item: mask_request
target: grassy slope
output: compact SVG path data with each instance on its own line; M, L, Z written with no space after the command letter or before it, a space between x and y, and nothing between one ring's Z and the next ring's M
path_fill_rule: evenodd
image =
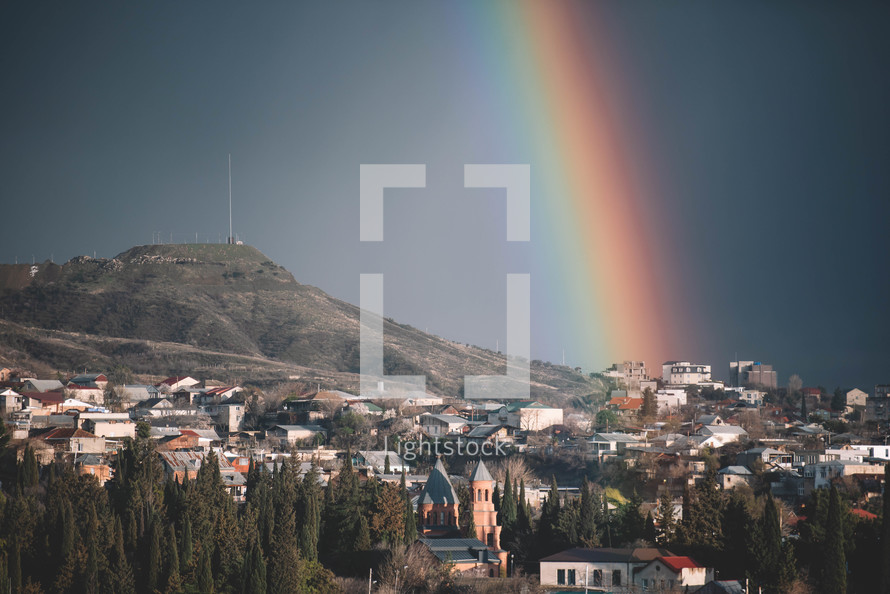
M85 366L95 368L122 361L138 372L172 372L204 367L238 369L255 366L258 373L311 376L357 386L359 308L333 298L318 289L295 281L291 274L248 245L186 245L137 246L111 259L76 258L61 266L43 262L32 279L29 265L0 265L0 318L10 323L0 325L0 358L12 363L67 369ZM387 320L385 325L386 373L425 374L430 391L456 396L464 375L504 373L504 359L493 352L444 340ZM535 365L533 369L533 393L540 398L588 394L601 386L564 367Z

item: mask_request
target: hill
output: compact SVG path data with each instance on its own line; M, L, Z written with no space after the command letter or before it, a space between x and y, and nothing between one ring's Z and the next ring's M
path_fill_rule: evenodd
M120 362L138 373L173 373L202 369L245 375L249 371L268 375L314 377L357 389L359 366L359 308L332 297L317 288L298 283L289 272L251 246L214 244L140 245L107 260L79 256L60 266L49 262L36 265L0 265L0 357L7 363L57 369L96 368ZM504 373L505 363L502 355L429 335L410 326L385 321L385 371L389 374L424 374L430 391L447 395L459 395L464 375ZM567 368L536 363L532 367L534 393L539 396L588 394L601 389L600 384Z

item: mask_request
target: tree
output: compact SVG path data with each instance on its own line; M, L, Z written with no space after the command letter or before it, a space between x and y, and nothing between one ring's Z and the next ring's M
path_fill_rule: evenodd
M657 400L651 388L648 387L643 390L642 399L643 401L640 410L640 418L644 421L650 421L655 419L657 414Z
M832 486L829 498L828 515L827 520L823 564L823 578L819 588L826 594L846 594L846 564L844 548L844 529L842 519L842 513L839 494L836 486Z
M667 546L675 540L675 528L674 507L672 497L669 489L665 489L659 500L657 511L659 526L656 537L657 542L663 546Z
M198 572L197 581L198 591L202 594L212 594L214 591L214 584L211 560L211 556L210 548L205 546L202 549L198 567Z
M244 560L242 583L244 587L244 594L266 594L266 565L261 551L257 542L255 540Z
M834 390L830 405L833 411L844 411L846 408L846 394L844 390L839 387Z
M146 583L148 591L150 592L156 589L161 585L159 581L161 566L161 558L159 520L155 519L151 523L147 555L148 563L146 573Z
M506 470L505 487L498 515L499 522L502 527L502 539L508 543L512 539L517 518L517 507L512 484L511 483L509 469Z
M618 417L614 411L607 409L601 409L596 415L595 419L598 426L605 426L609 427L614 426L618 423Z
M883 594L890 594L890 494L885 489L883 499L882 529L881 536L881 546L882 588L881 590ZM885 473L884 482L885 486L890 484L890 463L885 464Z
M591 548L598 546L599 542L597 523L599 523L601 507L596 497L591 491L586 475L582 481L580 493L580 507L578 536L581 546Z
M404 525L405 519L404 500L397 485L388 482L383 487L379 495L372 504L370 527L374 541L394 544L404 540Z

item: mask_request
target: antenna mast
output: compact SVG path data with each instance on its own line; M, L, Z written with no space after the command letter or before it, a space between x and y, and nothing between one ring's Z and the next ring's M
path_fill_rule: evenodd
M229 196L229 236L228 243L233 244L234 242L233 238L232 223L232 203L231 180L231 155L229 152L228 159L228 174Z

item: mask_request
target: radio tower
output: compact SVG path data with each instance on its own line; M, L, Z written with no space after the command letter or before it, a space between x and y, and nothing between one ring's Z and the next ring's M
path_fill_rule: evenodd
M234 239L232 227L232 203L231 180L231 153L228 156L228 175L229 197L229 235L227 243L234 244Z

